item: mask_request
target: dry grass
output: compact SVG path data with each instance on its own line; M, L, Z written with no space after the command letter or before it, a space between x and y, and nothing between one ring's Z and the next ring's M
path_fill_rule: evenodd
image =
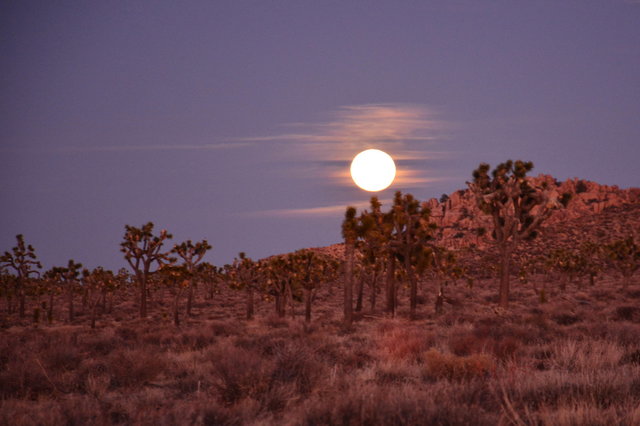
M89 329L88 315L80 310L75 323L32 326L6 315L0 341L0 424L14 425L103 424L292 424L318 425L322 424L547 425L640 425L640 319L638 313L640 285L634 283L622 292L616 280L604 277L596 287L570 287L563 293L549 285L549 302L541 304L532 286L515 285L513 307L503 312L487 301L496 298L494 282L477 281L472 291L461 286L449 288L449 295L460 303L446 306L444 315L434 316L430 287L425 285L419 321L408 322L408 306L402 304L397 319L388 319L380 312L359 316L352 330L341 326L340 291L320 293L315 322L308 326L302 322L302 306L296 306L296 318L274 318L272 302L258 301L255 321L243 321L242 296L225 290L214 302L197 298L193 317L185 318L180 328L173 327L169 304L155 298L149 320L135 319L135 306L123 295L111 316L100 317L96 330Z

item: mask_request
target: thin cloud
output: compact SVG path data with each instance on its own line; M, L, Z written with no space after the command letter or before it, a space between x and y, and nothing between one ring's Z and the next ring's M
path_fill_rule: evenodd
M347 186L353 185L349 175L349 163L355 155L365 149L376 148L385 151L395 159L398 173L395 185L405 188L422 186L436 180L425 175L425 168L418 163L446 158L451 155L437 148L437 142L445 137L449 127L438 115L436 111L424 105L396 103L371 104L344 106L329 114L327 120L317 123L293 123L285 126L291 132L280 132L276 134L255 136L237 139L241 141L256 143L283 144L287 148L278 150L276 155L282 160L296 164L288 171L295 174L300 164L317 163L304 169L304 176L309 177L311 173L316 176L325 177L328 185Z
M356 202L335 205L307 208L289 209L278 209L257 211L247 214L253 216L282 217L296 218L297 217L335 217L338 215L343 214L348 206L352 206L359 210L367 209L370 205L369 201L360 201ZM391 200L382 200L381 203L386 204L391 203Z
M211 144L189 145L190 144L158 145L115 145L93 146L75 146L63 147L56 149L57 151L68 152L120 152L143 151L196 151L219 150L239 148L254 145L247 141L245 142L238 142Z
M329 115L329 121L318 123L297 123L286 125L294 131L275 134L241 138L242 141L259 142L280 142L290 144L294 154L309 156L316 160L349 160L360 151L369 148L377 148L387 151L395 158L406 158L429 157L430 143L441 138L446 126L433 110L421 105L388 103L344 106Z

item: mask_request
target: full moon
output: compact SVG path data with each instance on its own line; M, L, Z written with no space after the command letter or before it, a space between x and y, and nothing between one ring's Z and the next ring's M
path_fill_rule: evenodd
M396 173L396 169L395 164L391 156L381 150L373 149L368 149L357 154L354 158L351 164L350 170L352 178L356 185L364 190L372 192L380 191L388 187L394 180Z

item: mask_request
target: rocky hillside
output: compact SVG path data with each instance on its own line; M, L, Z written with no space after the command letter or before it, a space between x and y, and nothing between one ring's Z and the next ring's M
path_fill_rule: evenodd
M578 245L584 241L609 241L622 238L632 232L640 234L640 188L621 189L616 186L601 185L595 182L575 178L561 182L548 175L540 175L531 179L535 185L540 186L544 182L558 194L567 193L573 195L567 209L557 210L545 223L534 241L525 244L521 249L537 255L551 247L569 247ZM460 249L470 247L485 249L491 245L490 232L492 228L491 218L480 211L470 190L464 189L444 196L439 200L434 198L427 201L432 213L432 218L438 226L437 235L438 243L450 249ZM335 244L330 246L314 248L313 250L339 258L344 254L343 244ZM484 236L478 236L478 228L484 228L489 232Z
M575 178L561 182L548 175L540 175L532 179L535 186L540 186L544 183L559 194L570 193L572 198L567 208L555 211L542 228L540 240L545 240L549 234L564 234L563 228L572 223L579 228L593 222L599 222L598 215L607 213L605 222L619 230L624 230L628 225L640 226L640 222L630 224L616 219L617 214L640 207L640 188L621 189L616 186L609 186ZM484 247L490 244L490 238L478 236L478 230L482 228L490 232L492 227L491 217L482 213L478 208L473 195L469 189L457 191L438 200L434 198L428 201L433 220L438 224L438 239L443 246L454 249L471 246Z

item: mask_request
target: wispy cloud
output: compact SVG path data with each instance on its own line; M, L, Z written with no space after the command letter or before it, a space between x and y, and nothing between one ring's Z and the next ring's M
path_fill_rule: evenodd
M313 123L295 123L284 125L290 132L281 132L271 135L262 135L238 139L246 142L284 144L286 148L279 151L279 155L299 164L311 162L320 163L320 167L314 164L313 171L322 174L334 185L352 185L349 174L349 163L358 152L370 148L380 149L390 154L396 161L398 175L395 184L405 188L415 185L421 185L433 181L414 165L401 163L407 160L416 161L437 160L445 157L449 154L437 149L436 141L442 140L447 130L447 124L439 118L434 110L423 105L394 103L343 106L329 114L324 121ZM309 177L309 168L304 174Z
M248 213L249 216L256 217L287 217L291 218L302 217L335 217L345 213L347 206L353 206L359 210L368 208L370 204L368 201L359 201L355 202L333 205L308 208L275 209L259 211ZM391 200L381 200L383 204L391 203Z
M253 145L254 144L248 141L238 142L204 144L176 144L154 145L114 145L92 146L69 146L57 148L56 151L67 152L120 152L143 151L197 151L218 150L240 148Z

